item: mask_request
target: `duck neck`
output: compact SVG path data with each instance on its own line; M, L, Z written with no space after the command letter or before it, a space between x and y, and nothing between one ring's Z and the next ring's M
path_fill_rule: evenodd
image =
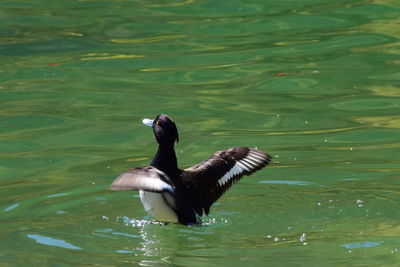
M160 170L164 172L168 175L173 175L177 170L178 172L177 160L173 144L171 145L160 144L158 148L158 150L155 156L152 161L151 166L155 167Z

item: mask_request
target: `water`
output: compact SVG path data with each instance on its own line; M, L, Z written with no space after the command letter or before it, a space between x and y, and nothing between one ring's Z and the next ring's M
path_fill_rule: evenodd
M179 1L41 1L3 1L0 5L0 53L1 57L0 82L0 262L6 266L52 266L87 265L110 266L129 264L147 266L222 266L394 266L400 261L399 170L400 97L399 84L399 4L395 1ZM157 147L149 129L140 125L142 117L153 117L161 112L171 115L178 124L181 142L177 146L179 165L184 168L202 160L215 151L232 146L253 146L274 155L274 164L237 184L214 205L203 227L187 227L173 224L163 225L153 221L145 213L135 192L112 192L107 188L116 176L129 168L148 164Z

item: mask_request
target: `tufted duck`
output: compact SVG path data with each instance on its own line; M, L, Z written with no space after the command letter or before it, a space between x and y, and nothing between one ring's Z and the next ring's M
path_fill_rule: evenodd
M207 215L212 204L227 190L244 175L249 175L266 166L271 160L270 156L257 149L245 147L234 147L216 152L204 161L184 170L178 169L174 146L179 140L177 128L173 120L168 115L160 114L154 120L144 119L143 123L152 127L156 139L159 145L157 153L149 166L132 169L120 175L111 185L111 190L139 190L140 198L145 210L152 216L161 221L179 223L186 225L199 224L198 216Z

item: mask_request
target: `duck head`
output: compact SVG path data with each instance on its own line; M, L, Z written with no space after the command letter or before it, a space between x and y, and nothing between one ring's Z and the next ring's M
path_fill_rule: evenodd
M159 114L154 120L146 119L142 119L144 124L153 128L153 132L156 138L157 142L161 145L174 145L175 141L179 143L179 138L178 131L176 125L172 119L167 115L163 114Z

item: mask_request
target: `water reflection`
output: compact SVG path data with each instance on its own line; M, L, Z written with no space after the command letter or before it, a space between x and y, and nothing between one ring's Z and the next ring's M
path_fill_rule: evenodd
M18 203L14 203L16 204L13 204L3 209L3 211L7 212L8 211L12 210L16 208L21 204Z
M53 237L44 236L36 234L28 234L27 237L32 239L36 241L37 243L50 246L65 248L70 249L83 249L79 247L71 244L67 242L64 240L52 238Z
M113 239L117 236L123 236L132 239L137 245L134 247L124 246L114 251L119 254L130 254L130 261L138 264L142 266L158 266L163 263L170 264L173 256L181 255L181 249L187 251L192 251L192 253L200 249L204 249L209 247L206 241L208 236L214 236L215 227L219 228L224 225L228 225L228 220L223 218L205 218L201 225L189 227L176 224L166 224L161 222L145 219L137 219L124 216L116 218L116 222L122 222L127 228L127 232L117 232L111 229L101 229L94 232L94 235ZM135 234L130 233L134 230Z
M280 184L295 185L306 186L311 185L315 185L314 183L305 181L301 181L285 180L262 180L264 181L259 181L259 183L268 184Z
M367 248L371 247L378 246L383 243L385 242L381 241L377 242L364 241L363 242L359 242L353 243L343 244L342 247L349 249L363 248Z

